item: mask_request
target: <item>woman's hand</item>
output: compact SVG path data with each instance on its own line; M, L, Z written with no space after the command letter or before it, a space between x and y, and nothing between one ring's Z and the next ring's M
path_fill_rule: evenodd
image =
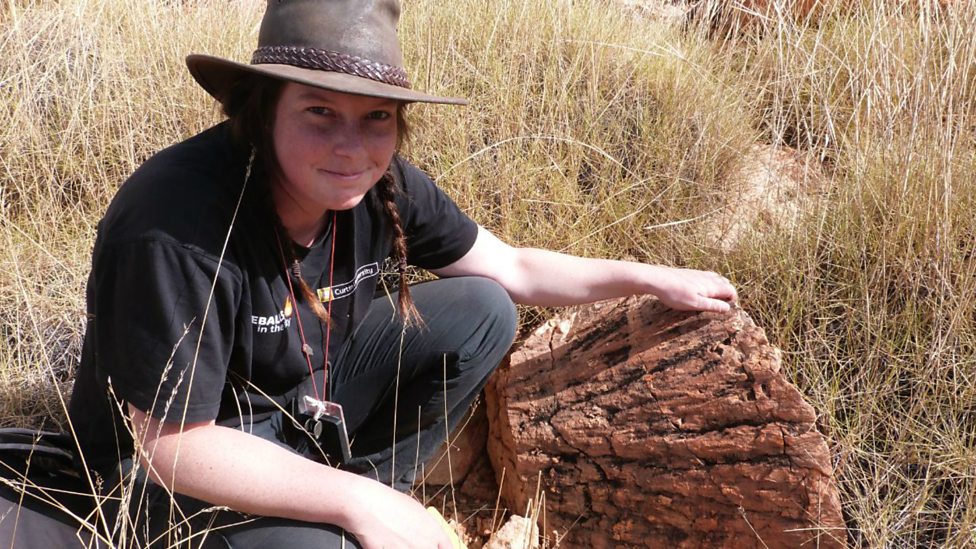
M655 267L656 271L654 279L652 293L664 304L673 309L687 311L727 312L731 309L730 302L737 300L737 292L728 279L716 273L696 270L665 267Z
M355 510L356 515L346 529L355 536L364 549L402 548L407 549L453 549L453 545L439 523L419 502L407 495L374 481L363 478L354 495L355 503L350 507Z

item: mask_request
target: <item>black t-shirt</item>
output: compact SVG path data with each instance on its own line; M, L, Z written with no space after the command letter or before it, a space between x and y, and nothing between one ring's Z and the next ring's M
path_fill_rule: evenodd
M295 316L300 314L307 342L316 349L312 365L321 369L322 327L296 287L298 306L293 302L266 192L252 180L244 184L248 153L233 146L225 123L154 155L123 184L99 225L87 289L88 319L81 364L68 411L90 469L109 470L131 451L132 441L120 421L119 402L126 402L168 421L200 422L216 419L219 425L237 425L250 419L259 420L293 399L296 386L309 375ZM355 209L338 212L321 239L308 249L299 248L303 277L324 301L331 299L330 357L334 354L365 314L377 290L381 266L392 250L392 227L372 190ZM396 199L407 240L409 264L429 269L443 267L462 257L474 243L478 228L422 171L397 157L392 170L402 189ZM336 240L332 286L328 283L333 234Z

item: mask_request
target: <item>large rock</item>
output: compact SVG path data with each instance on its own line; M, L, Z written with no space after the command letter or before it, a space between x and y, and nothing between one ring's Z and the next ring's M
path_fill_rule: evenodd
M530 500L544 502L545 532L559 531L563 547L606 547L845 548L846 535L827 446L815 427L816 414L781 372L780 354L741 309L728 314L674 312L649 297L599 303L541 327L494 377L486 393L490 423L489 452L497 477L505 470L502 495L508 509L525 509Z

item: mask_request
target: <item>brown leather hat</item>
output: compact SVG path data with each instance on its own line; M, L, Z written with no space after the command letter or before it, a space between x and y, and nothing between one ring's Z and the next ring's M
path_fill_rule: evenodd
M221 102L236 80L249 73L258 74L335 91L415 102L466 104L465 99L433 96L412 89L404 69L396 28L400 12L399 0L269 0L261 25L257 47L249 65L209 55L191 54L185 60L193 77L210 94Z

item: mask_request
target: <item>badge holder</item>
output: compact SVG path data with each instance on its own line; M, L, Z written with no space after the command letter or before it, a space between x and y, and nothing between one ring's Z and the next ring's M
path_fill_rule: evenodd
M350 461L351 453L342 407L338 403L320 400L309 395L306 395L298 401L299 407L299 419L306 432L316 440L320 446L328 455L335 456L341 455L343 463Z

